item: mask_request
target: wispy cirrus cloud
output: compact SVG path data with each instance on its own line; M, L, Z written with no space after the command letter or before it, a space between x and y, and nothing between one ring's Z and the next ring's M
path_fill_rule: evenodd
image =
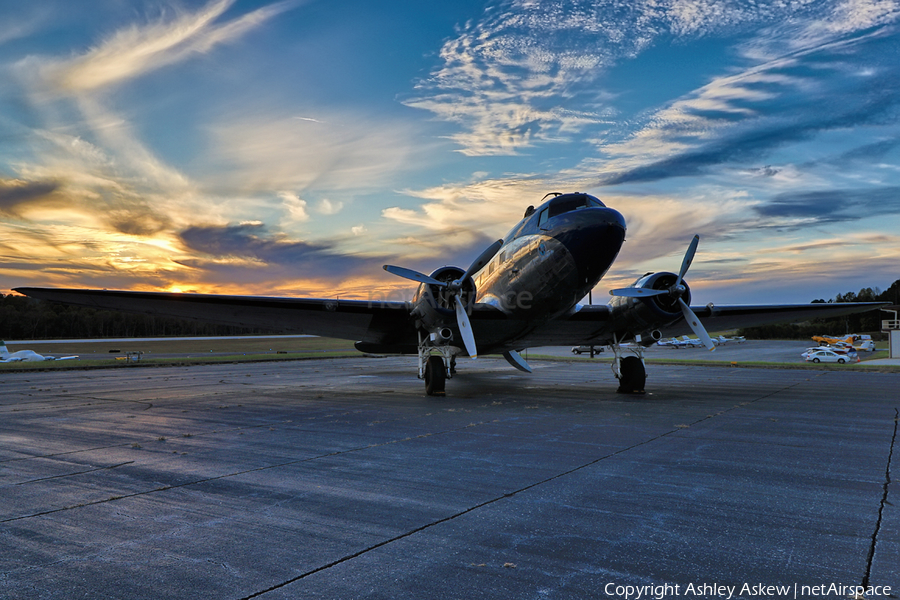
M414 130L412 124L397 120L373 119L364 115L348 113L323 115L323 119L297 119L292 115L260 110L250 115L228 115L208 127L211 151L203 160L209 171L217 173L215 182L206 182L211 186L227 185L230 189L249 190L289 190L301 196L310 188L334 192L367 189L387 183L400 172L410 168L408 160L413 150ZM339 201L322 199L314 206L321 214L333 214L339 210Z
M135 25L121 30L81 55L68 59L46 61L41 65L40 73L47 86L56 93L79 94L94 91L141 76L165 66L181 62L198 53L206 53L217 45L233 41L280 13L299 4L296 0L285 1L265 6L230 20L219 20L233 4L235 0L216 0L193 12L175 9L175 18L160 18L157 22L142 26Z
M439 118L459 125L463 130L450 136L466 155L515 154L535 144L569 140L576 134L592 131L596 134L611 128L617 113L613 96L602 91L601 78L610 68L641 53L661 38L696 38L731 30L746 23L761 24L808 11L807 3L800 1L770 5L704 0L685 0L624 2L613 0L582 0L574 2L508 1L486 11L484 17L467 25L457 37L445 43L441 51L442 65L417 87L418 95L405 103L432 112ZM590 108L571 109L573 105Z
M868 125L887 125L895 120L900 100L892 91L891 83L900 75L900 68L894 60L872 64L870 56L899 54L895 31L892 27L774 59L737 74L721 77L653 114L647 125L626 140L602 147L605 158L586 161L582 168L594 168L601 174L597 182L603 185L656 181L674 177L697 176L718 165L759 160L780 147L810 140L823 133Z

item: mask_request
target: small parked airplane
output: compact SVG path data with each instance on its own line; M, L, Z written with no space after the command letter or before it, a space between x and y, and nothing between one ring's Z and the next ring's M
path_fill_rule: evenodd
M656 342L657 345L663 347L675 348L676 349L682 347L682 342L677 338L673 337L668 339L662 339Z
M519 353L525 348L541 346L611 346L620 393L643 393L645 381L644 349L664 337L693 332L709 350L716 348L698 316L720 330L836 316L877 309L882 303L822 303L797 305L727 306L690 306L691 290L684 279L696 251L700 236L692 238L678 272L647 272L628 287L612 290L608 305L584 305L580 303L608 271L625 241L626 224L622 214L585 193L548 194L537 208L530 206L506 237L491 244L467 269L444 265L428 275L403 267L384 265L386 271L420 283L412 301L283 298L72 289L17 288L20 293L37 298L85 306L171 316L278 331L357 340L355 347L362 352L418 354L418 378L424 379L427 395L444 395L445 381L455 374L456 357L498 352L519 371L531 372L531 368Z
M679 349L682 348L701 347L705 344L701 340L694 338L692 339L685 335L680 338L674 337L667 340L659 340L656 345ZM717 340L713 339L712 341L714 345L718 345Z
M31 350L22 350L11 353L8 350L5 341L0 341L0 363L25 362L51 361L62 360L68 360L77 358L77 356L58 357L41 355Z
M718 345L723 345L729 342L742 343L746 341L745 336L736 336L732 338L728 338L722 335L720 335L712 340Z

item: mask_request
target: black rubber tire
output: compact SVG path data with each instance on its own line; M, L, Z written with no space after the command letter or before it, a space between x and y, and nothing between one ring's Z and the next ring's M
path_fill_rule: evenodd
M813 358L812 361L814 363L819 363L820 361L821 360L817 358Z
M643 362L637 356L629 356L622 359L620 363L620 384L617 393L644 393L644 389L646 380L646 372Z
M425 380L426 394L430 396L445 396L445 391L446 373L443 358L439 356L430 356L426 364L425 373Z
M845 364L846 361L843 358L839 358L837 362L840 364Z

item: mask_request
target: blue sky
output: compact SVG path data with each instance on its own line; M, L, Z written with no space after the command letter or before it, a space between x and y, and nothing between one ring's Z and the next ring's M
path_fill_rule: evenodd
M676 270L694 232L702 239L689 278L697 304L805 302L868 286L886 287L900 277L900 8L894 0L739 2L696 0L455 2L283 1L218 0L173 2L112 0L0 2L0 290L29 285L360 298L411 292L409 284L380 270L388 262L427 271L445 264L466 265L491 241L505 234L529 206L553 191L589 191L624 214L630 229L620 257L594 295L595 301L647 271Z

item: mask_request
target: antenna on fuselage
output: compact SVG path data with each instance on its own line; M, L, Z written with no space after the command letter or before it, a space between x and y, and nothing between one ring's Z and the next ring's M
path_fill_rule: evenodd
M555 197L563 195L562 193L558 192L551 192L547 194L542 198L542 202L548 198L548 197L553 196Z

